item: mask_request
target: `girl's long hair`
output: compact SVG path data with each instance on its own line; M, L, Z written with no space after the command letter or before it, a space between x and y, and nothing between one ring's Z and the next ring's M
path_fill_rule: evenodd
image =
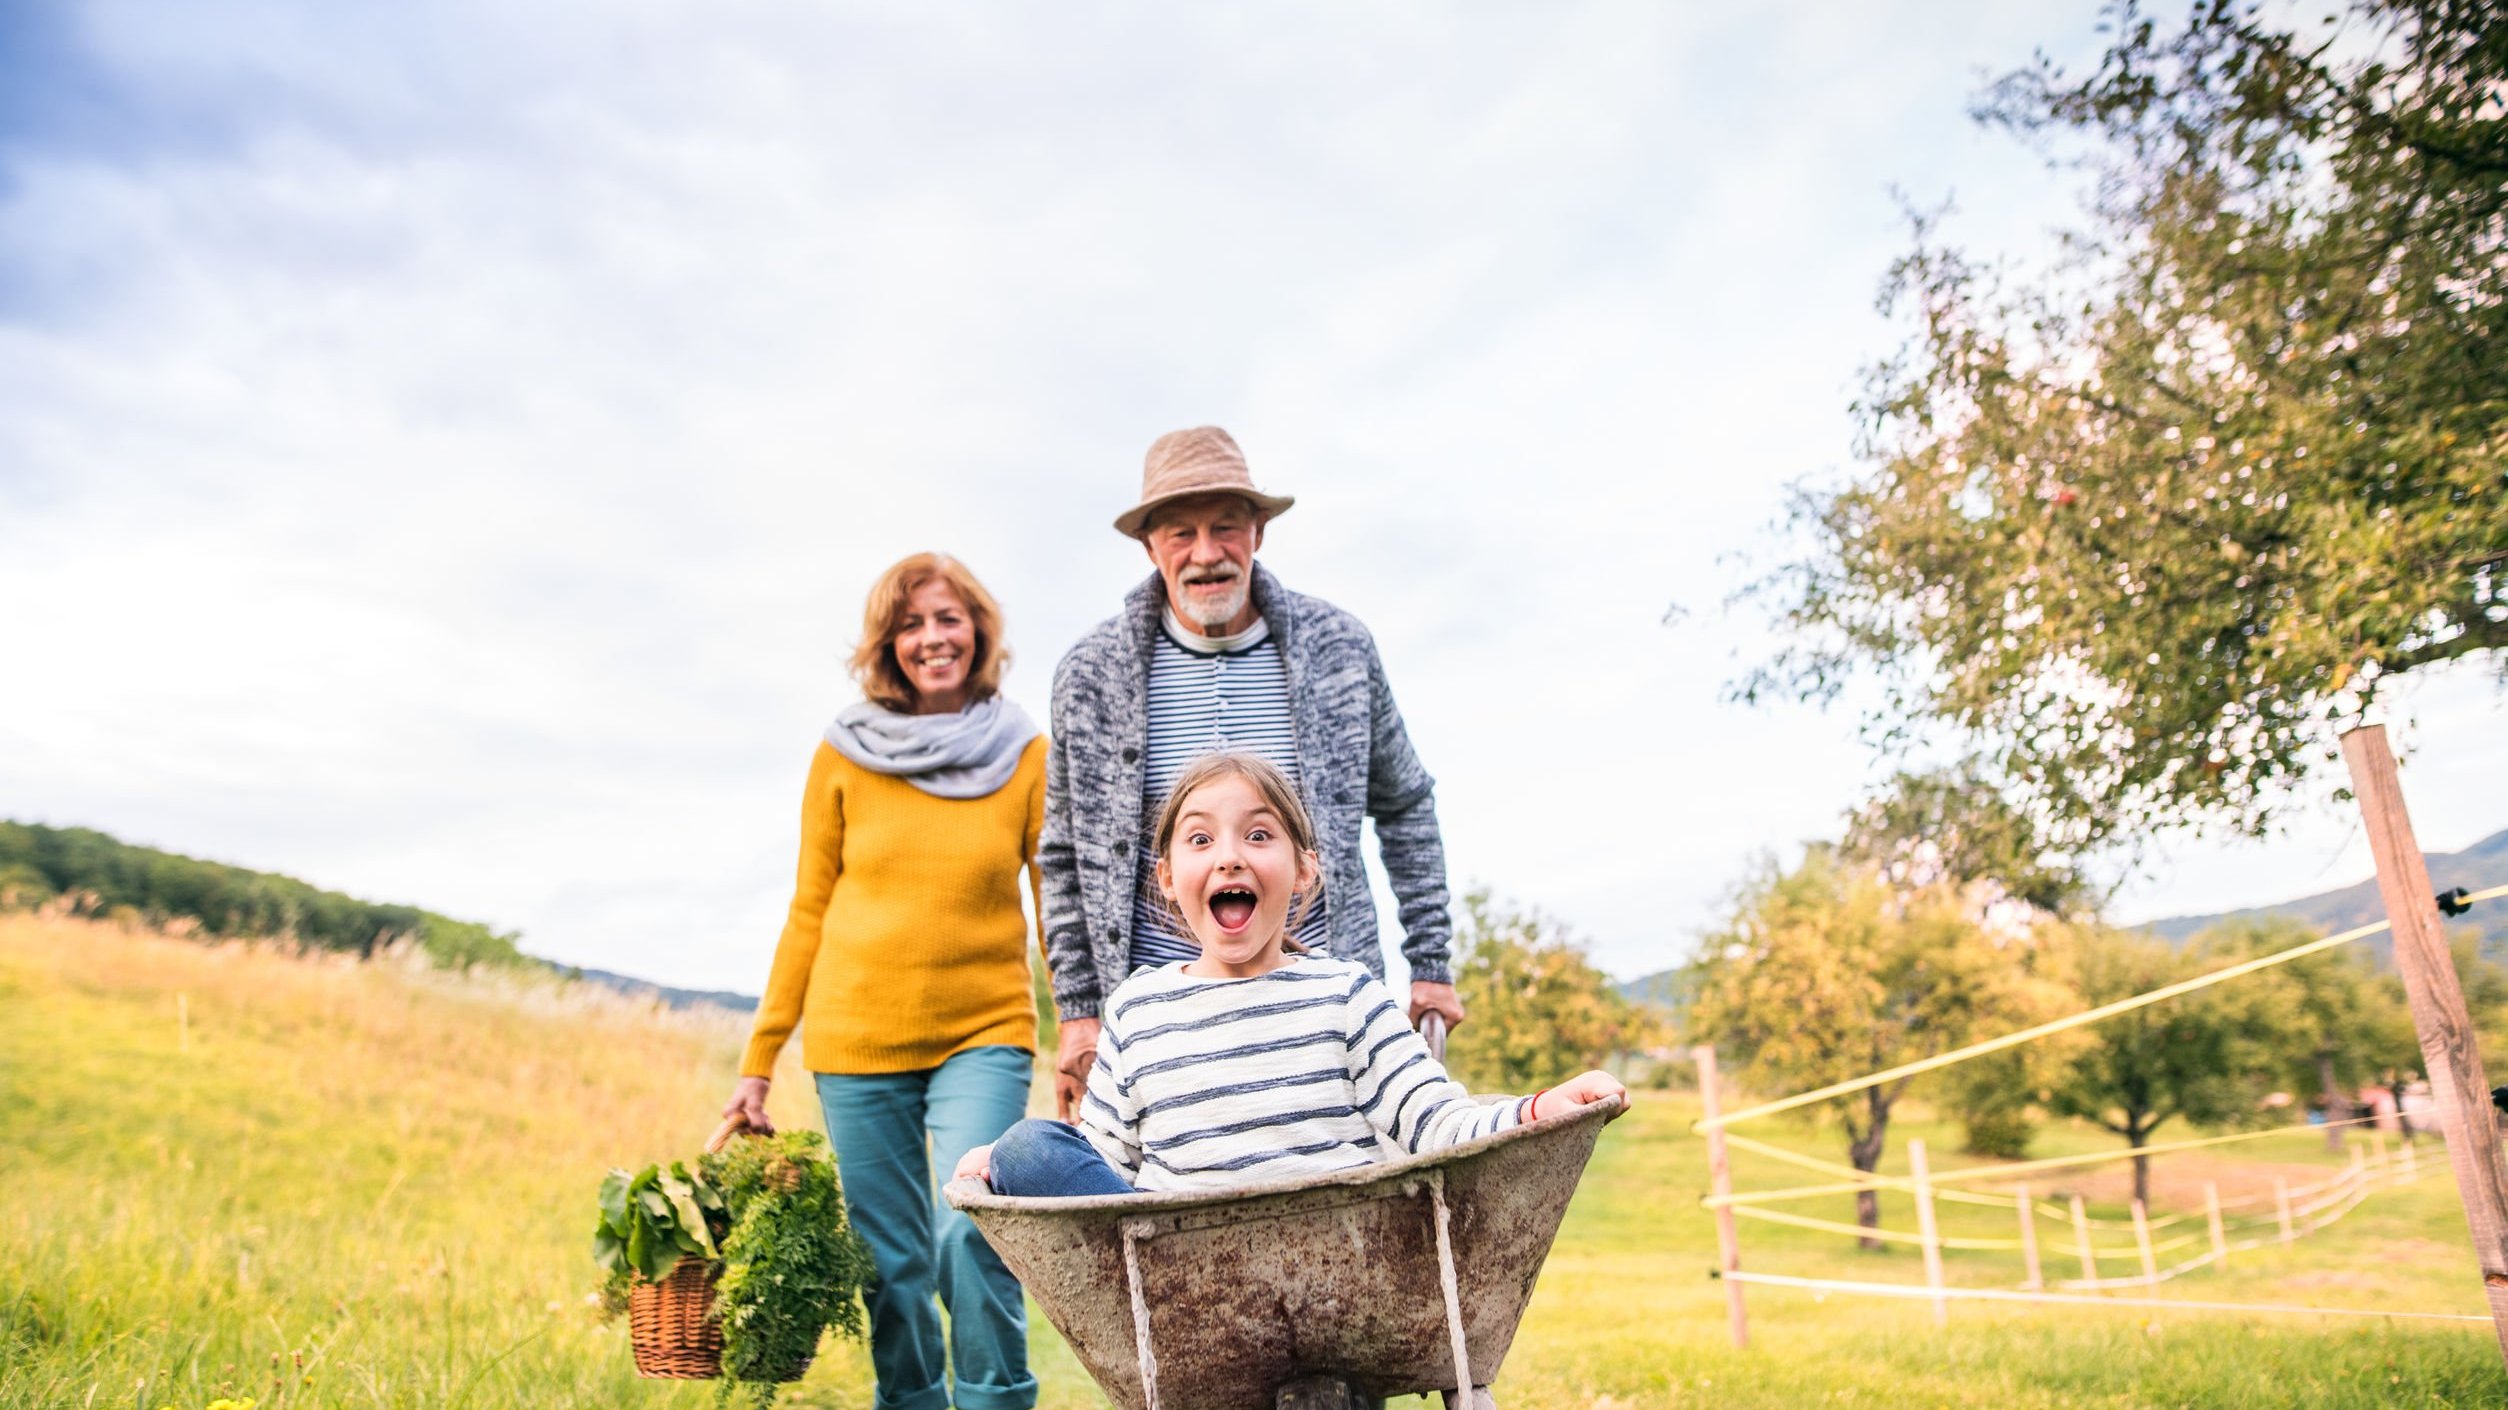
M1293 937L1314 904L1316 890L1324 884L1321 858L1313 823L1295 787L1278 767L1257 755L1239 751L1218 751L1198 757L1177 777L1160 807L1153 826L1153 857L1166 858L1187 801L1194 792L1222 778L1241 778L1252 784L1266 807L1279 818L1294 848L1307 857L1315 868L1315 887L1300 895L1283 929L1283 948L1290 953L1308 953ZM1182 909L1172 896L1164 901L1180 932L1190 935Z

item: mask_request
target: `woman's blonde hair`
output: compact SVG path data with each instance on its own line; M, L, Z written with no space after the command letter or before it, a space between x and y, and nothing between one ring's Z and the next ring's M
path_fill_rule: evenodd
M967 607L975 633L975 655L967 674L969 704L996 694L1011 656L1003 637L1001 612L993 597L961 562L942 553L924 552L908 556L886 570L872 586L866 604L862 636L851 657L850 670L868 699L891 710L913 711L919 695L896 662L893 644L901 632L912 594L933 580L944 580Z
M1278 817L1291 843L1314 867L1315 886L1300 896L1283 930L1283 948L1290 953L1307 953L1293 936L1313 907L1316 892L1323 884L1323 870L1315 829L1294 785L1279 768L1259 756L1241 751L1222 751L1203 755L1187 766L1171 786L1157 814L1153 829L1153 857L1165 860L1191 794L1222 778L1242 778L1254 787L1265 807ZM1179 932L1190 934L1181 908L1173 897L1166 897L1166 904Z

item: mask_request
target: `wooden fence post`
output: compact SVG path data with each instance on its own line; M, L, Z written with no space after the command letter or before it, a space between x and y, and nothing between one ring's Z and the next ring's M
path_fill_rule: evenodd
M2349 731L2340 741L2375 860L2380 892L2390 922L2396 963L2405 983L2410 1008L2504 1360L2508 1360L2508 1164L2503 1164L2499 1125L2460 984L2445 938L2424 858L2413 835L2393 757L2382 726L2370 725Z
M2149 1228L2146 1206L2142 1199L2136 1198L2131 1201L2132 1221L2145 1282L2154 1285L2160 1280Z
M1720 1113L1719 1077L1714 1047L1704 1044L1691 1049L1697 1070L1706 1128L1712 1194L1722 1201L1732 1194L1726 1142L1722 1126L1717 1124ZM1748 1337L1743 1284L1729 1275L1740 1272L1737 1220L1730 1203L1718 1203L1716 1215L1720 1267L1727 1294L1729 1328L1736 1349L1747 1349Z
M2035 1221L2034 1204L2029 1187L2025 1183L2017 1188L2017 1202L2026 1273L2023 1289L2038 1290L2045 1286L2042 1273Z
M1911 1138L1908 1148L1927 1281L1934 1294L1932 1300L1934 1317L1937 1327L1947 1326L1947 1301L1942 1295L1944 1280L1940 1246L1929 1169L1924 1141Z
M2416 1146L2417 1142L2407 1140L2402 1143L2400 1153L2404 1179L2408 1182L2417 1180L2418 1176Z
M2385 1133L2372 1130L2374 1161L2378 1174L2383 1177L2391 1173L2389 1148Z
M2277 1177L2275 1181L2276 1209L2279 1225L2281 1242L2286 1244L2294 1241L2296 1236L2288 1184L2286 1179Z
M2076 1248L2085 1280L2095 1284L2099 1280L2100 1274L2092 1243L2084 1199L2076 1193L2070 1196L2070 1209L2075 1235Z
M2207 1181L2205 1185L2207 1221L2215 1265L2225 1264L2228 1250L2218 1191L2216 1183Z

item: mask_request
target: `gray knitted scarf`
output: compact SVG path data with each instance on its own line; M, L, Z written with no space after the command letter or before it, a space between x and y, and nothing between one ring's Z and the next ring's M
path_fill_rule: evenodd
M979 799L1000 790L1015 773L1025 747L1040 731L1022 709L1001 695L992 695L953 714L902 714L866 700L844 709L826 731L827 742L852 762L875 772L901 777L926 793L949 799Z

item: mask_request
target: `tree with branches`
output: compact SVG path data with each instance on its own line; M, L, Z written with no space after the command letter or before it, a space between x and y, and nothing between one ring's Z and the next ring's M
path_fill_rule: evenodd
M2302 957L2246 981L2267 990L2275 1012L2270 1025L2281 1067L2280 1080L2292 1091L2315 1090L2329 1121L2326 1134L2330 1150L2342 1150L2347 1128L2332 1124L2352 1108L2351 1094L2391 1070L2411 1070L2421 1059L2400 979L2392 972L2379 972L2358 949L2344 948ZM2244 956L2269 954L2316 939L2319 930L2293 917L2232 918L2205 931L2194 942L2197 949Z
M1456 936L1456 985L1476 1021L1457 1035L1449 1052L1449 1065L1459 1079L1481 1090L1527 1091L1564 1081L1578 1072L1605 1066L1630 1050L1649 1046L1662 1036L1653 1010L1623 997L1615 981L1593 964L1583 945L1552 918L1497 900L1487 889L1473 889L1462 898Z
M2033 975L2029 947L1991 937L1956 886L1896 886L1871 868L1842 861L1830 848L1815 847L1801 866L1787 873L1770 869L1745 886L1725 927L1707 938L1696 971L1689 1027L1732 1059L1737 1076L1755 1090L1780 1093L1820 1087L1939 1054L2044 1017L2064 1002ZM1915 1079L1905 1077L1803 1109L1809 1119L1835 1122L1846 1136L1848 1160L1859 1172L1877 1169L1894 1109ZM1858 1193L1857 1220L1864 1228L1878 1227L1878 1194L1868 1188Z
M2078 77L2044 58L1990 86L1975 115L2065 154L2078 144L2097 173L2086 225L2057 269L2026 277L1979 262L1946 243L1931 216L1884 281L1883 308L1913 322L1906 345L1873 369L1858 407L1860 468L1842 484L1800 489L1792 515L1815 547L1751 588L1791 630L1787 647L1734 684L1737 695L1824 699L1869 673L1885 686L1868 726L1890 747L1956 743L2053 848L2077 850L2173 823L2258 834L2399 675L2508 646L2508 9L2495 0L2366 0L2317 26L2282 28L2254 4L2199 0L2181 23L2163 27L2132 2L2110 7L2113 43Z
M2134 1197L2148 1202L2150 1156L2143 1151L2157 1131L2173 1120L2206 1127L2249 1124L2259 1120L2289 1044L2274 1023L2283 1011L2262 988L2225 984L2125 1012L2089 1027L2087 1041L2058 1072L2046 1104L2057 1115L2082 1118L2125 1138L2134 1151ZM2217 967L2223 957L2204 950L2179 950L2156 938L2087 924L2071 932L2071 968L2083 1005L2097 1006L2147 992Z

